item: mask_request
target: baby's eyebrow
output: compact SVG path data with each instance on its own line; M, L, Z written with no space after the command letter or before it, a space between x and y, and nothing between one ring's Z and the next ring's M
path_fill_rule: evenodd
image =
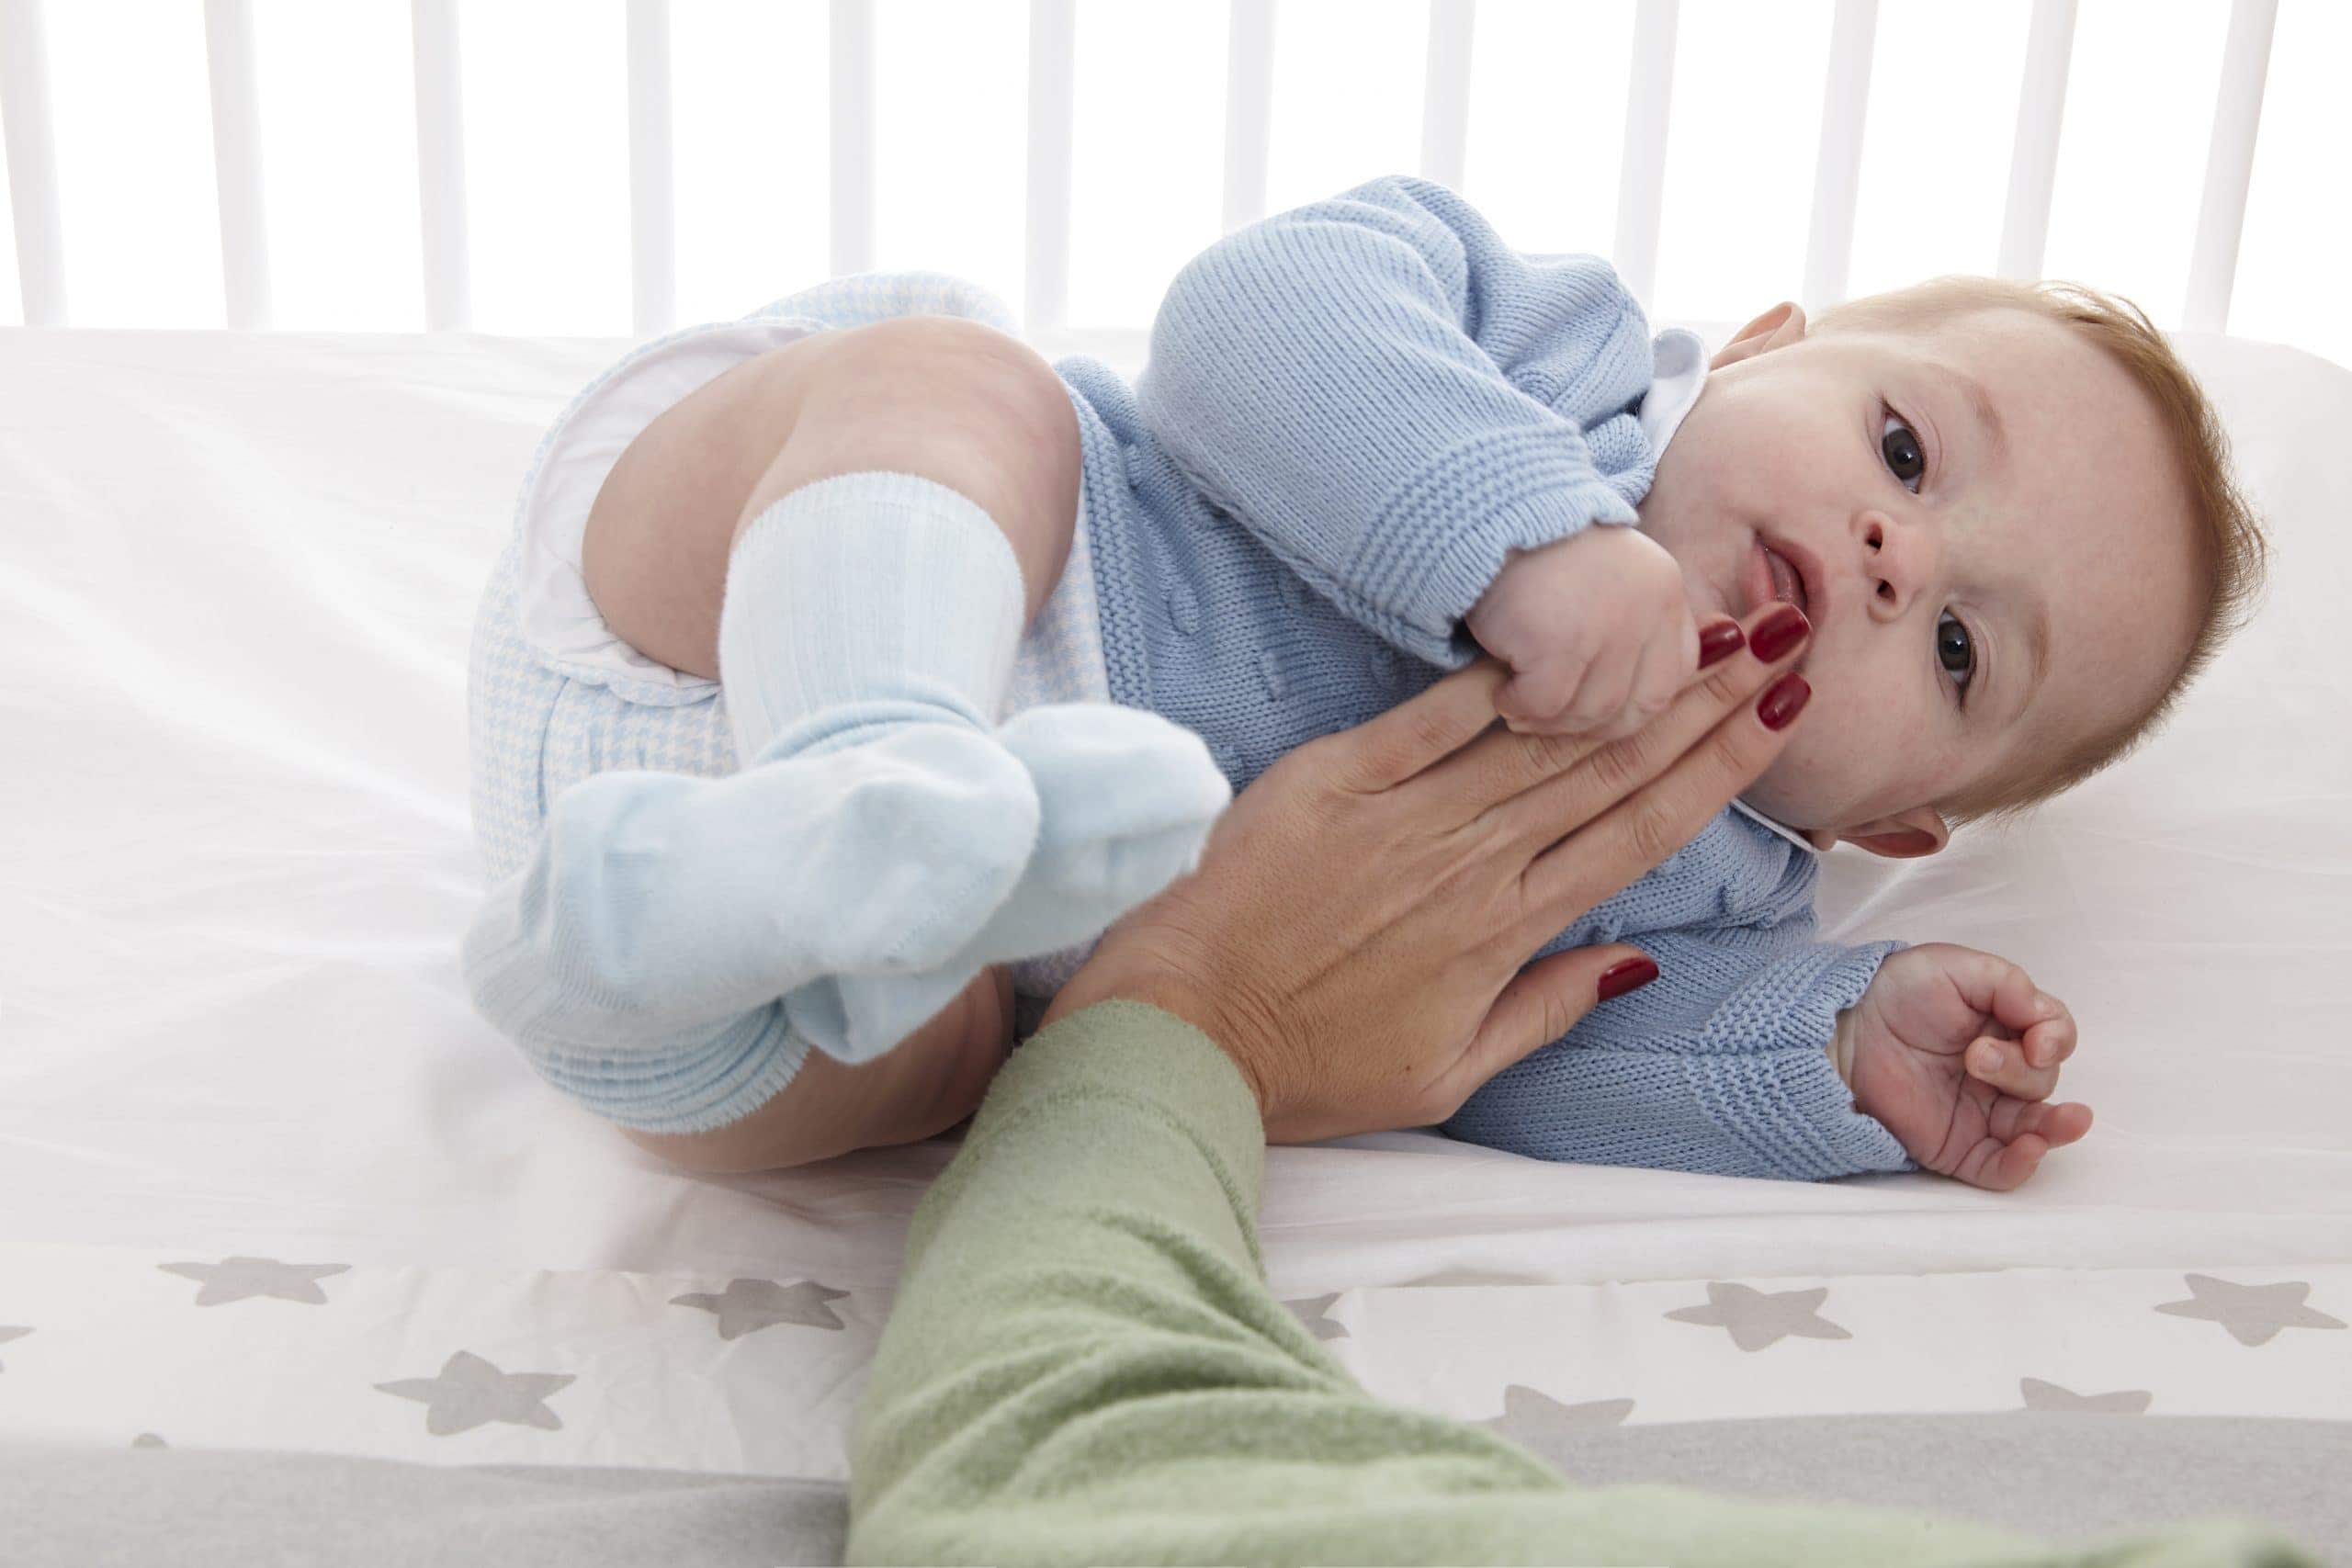
M2031 664L2030 680L2021 695L2017 710L2020 715L2030 708L2044 680L2048 665L2049 618L2046 602L2036 592L2028 604L2027 640Z
M1972 374L1955 366L1946 366L1947 373L1962 392L1966 401L1978 424L1980 436L1996 462L2007 460L2006 427L1999 411L1981 381Z

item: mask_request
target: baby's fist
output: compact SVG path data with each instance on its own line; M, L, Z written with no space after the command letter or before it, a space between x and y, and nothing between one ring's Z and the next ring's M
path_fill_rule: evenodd
M1516 732L1585 735L1602 741L1632 734L1669 704L1696 671L1697 635L1679 567L1668 551L1630 525L1595 525L1563 541L1511 556L1466 619L1480 647L1510 666L1513 677L1497 694L1498 712Z
M2063 1003L2037 989L2023 968L1994 955L1950 944L1926 944L1890 954L1858 1004L1838 1016L1833 1051L1860 1111L1884 1124L1921 1167L1988 1189L2008 1190L2029 1179L2048 1149L2076 1141L2087 1132L2092 1117L2086 1104L2048 1104L2063 1064L2076 1044L2075 1022Z

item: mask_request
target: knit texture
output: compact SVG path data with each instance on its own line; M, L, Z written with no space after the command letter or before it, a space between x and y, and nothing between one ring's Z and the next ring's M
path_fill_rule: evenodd
M932 722L961 723L985 732L1001 706L1024 616L1024 584L1012 547L996 522L976 502L945 485L911 473L865 470L813 480L775 500L746 527L731 550L717 646L741 758L755 759L790 728L792 753L811 755L872 729L905 722L897 709L936 709Z
M851 1563L1666 1563L1747 1568L1875 1568L1879 1565L2298 1565L2314 1561L2258 1524L2223 1518L2167 1525L2161 1532L2052 1545L1967 1519L1836 1504L1717 1495L1680 1486L1575 1483L1489 1428L1374 1400L1265 1286L1256 1214L1264 1147L1255 1103L1229 1059L1199 1032L1153 1007L1114 1001L1077 1011L1034 1039L997 1077L956 1156L920 1203L852 1445ZM1605 1348L1561 1344L1560 1366L1600 1365Z
M1132 390L1105 365L1079 356L1057 364L1079 411L1107 679L1115 701L1156 710L1198 732L1238 792L1287 750L1391 708L1478 654L1462 622L1512 549L1541 547L1594 524L1633 524L1657 461L1637 419L1654 366L1648 323L1607 264L1595 256L1521 256L1457 194L1425 179L1392 175L1237 230L1186 265L1171 284L1151 332L1149 361ZM1838 1010L1853 1005L1894 942L1840 949L1814 941L1812 853L1728 810L1672 860L1579 921L1544 950L1628 940L1658 957L1662 976L1492 1082L1446 1127L1454 1136L1548 1158L1792 1179L1914 1168L1893 1135L1859 1111L1826 1054Z

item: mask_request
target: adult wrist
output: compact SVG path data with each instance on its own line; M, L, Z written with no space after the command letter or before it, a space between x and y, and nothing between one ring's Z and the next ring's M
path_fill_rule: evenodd
M1235 1047L1248 1038L1212 998L1212 988L1195 984L1173 965L1153 960L1127 965L1098 955L1057 996L1039 1026L1041 1034L1069 1014L1104 1002L1134 1003L1159 1010L1193 1029L1216 1045L1232 1065L1258 1107L1261 1125L1268 1124L1277 1110L1276 1098L1262 1069L1248 1050Z

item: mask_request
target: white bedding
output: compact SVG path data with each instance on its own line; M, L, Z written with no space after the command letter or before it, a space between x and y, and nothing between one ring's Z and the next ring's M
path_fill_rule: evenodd
M458 1462L581 1462L832 1478L912 1207L951 1145L862 1154L809 1172L710 1179L673 1171L552 1094L469 1009L453 951L481 888L468 831L463 680L469 624L534 441L573 390L626 348L619 341L23 330L0 333L0 1438L98 1446L265 1447ZM2352 692L2338 616L2352 583L2352 487L2335 443L2352 423L2352 374L2289 348L2210 338L2187 345L2232 419L2245 468L2279 537L2273 603L2157 746L2019 829L1905 867L1833 856L1825 908L1834 931L1963 942L2012 954L2075 1006L2086 1040L2064 1089L2098 1111L2098 1127L2018 1193L1994 1196L1926 1175L1797 1185L1538 1163L1408 1133L1271 1155L1264 1223L1271 1275L1376 1392L1474 1418L1589 1405L1566 1420L1679 1421L1736 1416L2055 1407L2060 1392L2164 1414L2352 1418ZM1728 1323L1803 1326L1747 1350Z

